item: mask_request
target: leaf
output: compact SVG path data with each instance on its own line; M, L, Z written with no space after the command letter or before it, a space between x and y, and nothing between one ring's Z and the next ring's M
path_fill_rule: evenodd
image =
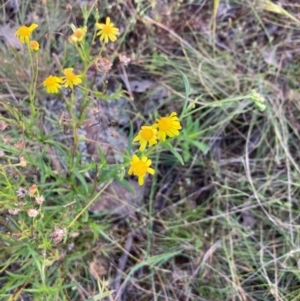
M184 165L184 162L182 157L181 156L174 148L169 142L164 142L163 145L168 150L179 160L182 165Z
M205 143L193 140L190 140L190 143L197 147L198 149L204 153L205 153L209 150L209 146Z
M119 182L130 192L131 192L134 196L136 192L135 191L130 183L124 179L120 180L117 181Z
M295 22L295 23L300 24L300 21L294 16L287 11L279 5L269 0L262 0L260 3L260 5L264 10L280 14L285 16L288 18L289 18Z
M189 82L186 76L182 71L178 70L181 74L183 79L185 90L185 96L184 103L181 115L180 117L182 117L182 116L185 112L187 108L188 100L189 95L191 90L190 91L190 87Z
M128 139L128 145L127 149L129 155L130 154L132 149L133 132L133 125L131 121L130 124L130 129Z
M145 260L138 263L134 266L132 267L130 272L129 272L124 280L123 285L124 285L131 279L131 275L135 273L138 270L144 267L145 266L153 269L154 268L158 266L160 266L164 263L169 261L171 259L180 254L180 251L174 251L176 252L165 253L153 256L145 259Z
M74 171L75 176L80 182L82 186L85 190L86 193L88 193L89 189L86 181L83 175L78 172L79 171Z

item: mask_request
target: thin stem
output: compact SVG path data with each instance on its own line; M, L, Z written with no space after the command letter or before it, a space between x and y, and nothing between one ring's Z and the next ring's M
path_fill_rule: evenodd
M30 86L29 99L30 101L31 113L34 117L35 113L36 115L35 110L35 106L34 102L35 94L35 79L36 75L35 74L35 70L32 55L32 51L31 51L29 43L27 43L27 46L29 55L31 71L31 76L32 80Z

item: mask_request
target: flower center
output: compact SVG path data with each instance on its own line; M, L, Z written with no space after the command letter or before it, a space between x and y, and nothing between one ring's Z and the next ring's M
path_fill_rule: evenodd
M71 82L75 80L74 79L77 77L72 73L67 73L66 76L66 80Z
M113 31L111 25L105 25L102 30L103 30L103 33L107 35L109 35L113 33Z
M75 31L73 35L77 38L80 39L83 35L83 31L78 29L78 30Z
M19 29L20 35L21 36L25 36L23 37L27 36L30 36L31 32L29 28L24 26Z
M149 140L153 138L153 130L148 128L144 129L143 129L141 133L142 138L146 140Z
M55 78L48 78L47 80L47 84L48 86L52 86L56 85L56 81Z
M164 118L161 118L158 122L159 129L163 131L167 131L172 127L172 123L170 119L171 118L166 117L162 117Z
M135 163L134 164L132 167L134 176L135 175L138 176L144 176L146 174L147 170L147 166L144 162L140 161Z

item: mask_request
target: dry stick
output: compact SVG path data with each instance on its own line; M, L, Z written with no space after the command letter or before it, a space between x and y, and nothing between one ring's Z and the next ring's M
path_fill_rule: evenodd
M277 219L270 214L268 212L265 208L260 199L260 196L259 196L254 184L251 173L250 161L249 156L249 147L250 137L251 131L249 130L246 142L246 149L244 163L244 167L246 175L246 176L251 187L255 198L256 200L263 212L269 219L272 223L278 227L281 227L279 226L283 223L278 219Z
M163 291L165 299L168 300L168 297L165 286L161 277L159 273L157 273L157 277L160 283L160 285Z
M135 231L134 233L130 233L127 237L124 248L124 251L119 260L118 265L118 270L114 285L114 288L117 293L116 297L115 297L114 301L121 301L122 295L122 293L125 287L122 287L121 284L122 275L125 269L126 264L128 259L128 254L131 250L133 241L133 238L135 234Z
M264 273L264 275L263 275L267 282L269 286L269 290L271 294L272 294L276 301L283 301L283 299L278 295L278 291L279 290L275 289L275 285L269 277L265 267L266 267L265 263L263 259L264 255L264 248L266 248L263 244L263 234L262 236L263 231L261 231L260 240L261 249L259 250L260 258L261 267ZM276 262L276 260L273 261Z
M223 241L219 240L213 244L204 254L200 264L198 266L194 271L192 275L192 279L193 278L197 277L198 273L202 272L202 271L205 267L207 261L210 259L217 249L221 247L222 242ZM204 278L203 276L202 278Z
M8 83L5 78L5 81L6 82L4 82L6 87L9 92L9 94L15 101L17 104L19 102L16 98L9 85L8 84ZM4 78L3 80L0 81L4 81Z
M121 64L122 74L123 80L127 90L128 90L129 96L130 96L130 100L133 101L134 99L133 95L132 90L129 83L128 76L123 64Z
M232 275L233 283L235 283L236 287L237 290L242 298L243 301L247 301L248 300L246 294L245 290L244 290L242 285L240 281L236 272L236 266L233 253L234 253L232 235L234 231L232 231L228 238L229 240L230 249L232 261L232 268L229 269L232 269Z
M279 285L278 274L278 269L277 262L278 261L274 260L274 278L275 282L274 285L275 295L278 296L279 294L278 289ZM276 253L276 248L274 243L273 246L274 258L277 258Z

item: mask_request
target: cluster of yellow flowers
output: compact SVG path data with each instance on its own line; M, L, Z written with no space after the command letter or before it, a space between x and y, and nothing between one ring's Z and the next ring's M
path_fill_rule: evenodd
M29 26L30 27L25 26L21 26L16 32L15 34L16 36L20 41L23 45L25 43L29 45L30 49L34 51L38 51L39 49L39 44L38 42L34 40L30 40L32 33L38 26L39 25L34 23Z
M157 144L158 140L165 141L167 137L174 137L179 135L179 131L181 127L179 120L176 113L172 112L169 116L158 118L155 124L148 126L149 125L142 126L137 136L133 140L133 142L139 142L140 146L139 149L142 153L146 149L147 145L150 147ZM82 84L82 75L73 73L73 68L65 68L61 77L50 75L43 81L43 85L48 93L57 93L64 86L72 89L77 85ZM146 174L149 173L153 175L155 173L154 169L150 167L153 162L143 154L140 159L137 155L133 155L130 162L129 175L137 176L139 185L143 185ZM119 34L119 30L111 21L108 16L105 23L96 23L95 27L100 30L95 34L105 43L116 41ZM32 51L36 51L39 50L39 45L37 41L31 41L30 38L34 29L38 28L38 24L33 24L28 27L26 26L22 26L17 30L16 35L19 39L21 43L27 43ZM87 32L87 27L76 28L72 23L70 26L73 32L73 33L68 39L70 43L75 44L83 42L85 35Z
M110 41L114 42L117 40L117 36L121 33L119 33L119 29L115 27L114 23L111 22L109 17L106 18L106 23L96 23L95 25L97 29L100 29L96 35L100 37L100 41L104 41L104 43L108 43ZM73 43L77 43L82 41L87 31L87 27L76 28L73 24L71 24L71 28L73 32L73 34L69 37L69 41Z
M72 89L73 89L74 85L78 85L82 83L81 76L82 75L77 75L73 72L73 68L65 68L63 71L64 75L63 77L59 77L51 75L46 78L43 82L43 85L48 93L57 93L61 88L63 84L65 86L63 87L68 87Z
M140 146L139 150L142 151L146 150L147 145L152 146L156 144L158 140L165 141L167 137L174 137L179 135L179 131L182 127L181 126L176 112L172 112L169 116L158 118L157 122L152 125L148 126L142 126L138 134L133 140L133 142L139 142ZM133 155L130 163L130 167L128 173L129 175L133 175L138 177L138 181L139 185L144 185L144 179L147 173L153 174L155 173L154 169L150 168L152 161L145 156L142 156L140 159L137 155Z
M66 68L63 70L64 76L60 77L52 75L50 75L43 81L43 85L46 89L47 93L58 93L62 86L71 88L82 83L81 75L77 75L73 72L73 68ZM111 22L109 17L106 18L106 23L96 23L95 26L99 30L96 35L100 37L100 41L104 41L104 43L108 43L110 41L115 42L119 33L119 29L115 27L114 23ZM19 27L15 34L21 43L26 43L32 51L39 51L39 43L34 40L30 40L32 33L39 25L34 23L29 26L23 26ZM73 33L69 38L69 42L74 43L78 43L82 42L87 31L87 27L76 28L75 25L71 24L71 28Z

